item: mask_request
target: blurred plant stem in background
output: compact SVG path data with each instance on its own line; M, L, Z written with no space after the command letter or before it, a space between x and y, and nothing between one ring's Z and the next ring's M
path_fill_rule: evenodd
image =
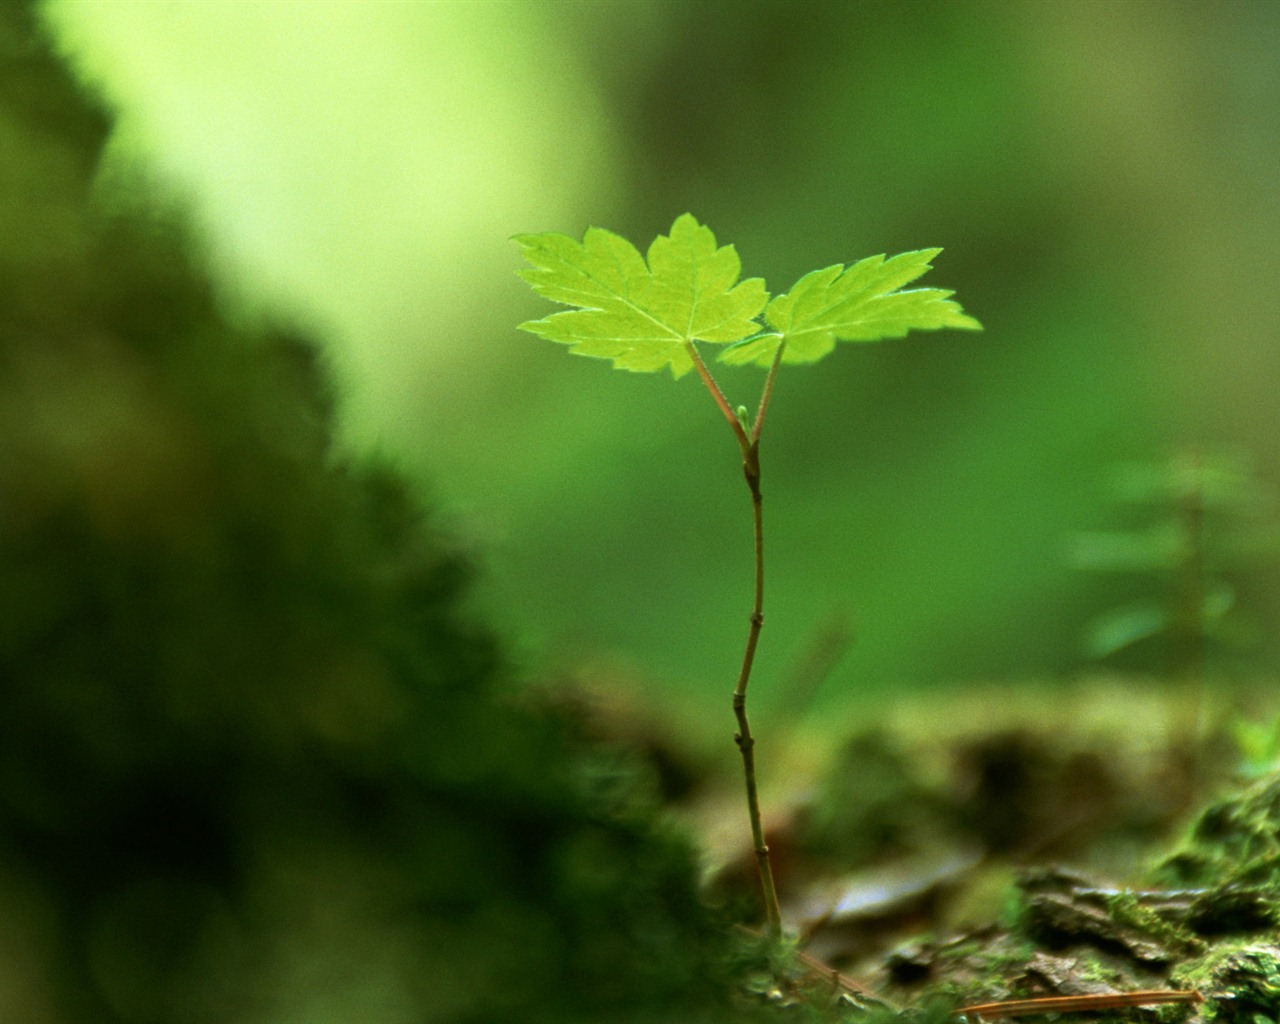
M1238 451L1208 451L1193 445L1162 461L1127 464L1116 468L1111 480L1113 502L1129 521L1127 529L1081 533L1074 538L1070 564L1086 571L1141 578L1149 595L1104 612L1090 623L1085 640L1085 653L1099 661L1133 650L1139 660L1127 664L1175 679L1201 680L1208 669L1221 673L1224 657L1245 655L1257 647L1260 630L1247 608L1241 608L1240 590L1250 591L1280 557L1280 512L1275 489L1259 478L1250 458Z

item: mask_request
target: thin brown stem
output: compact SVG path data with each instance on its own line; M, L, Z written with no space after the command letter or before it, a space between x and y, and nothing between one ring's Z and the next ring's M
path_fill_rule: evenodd
M859 981L826 964L817 958L803 951L799 951L796 958L808 968L815 973L829 978L835 987L854 996L860 1002L867 1003L897 1012L900 1008L885 997L877 994Z
M751 443L744 457L744 475L752 495L755 559L755 592L744 655L736 687L733 694L733 708L739 726L735 739L742 756L753 845L764 898L768 936L775 939L781 935L781 915L760 810L754 758L754 742L745 708L746 694L763 621L763 533L758 440Z
M773 388L785 346L785 339L781 339L766 378L755 418L752 426L751 437L751 442L758 442L772 394Z
M754 742L746 712L746 694L763 620L763 592L764 584L762 499L760 487L759 433L780 359L781 348L770 371L750 437L725 396L714 380L693 343L687 342L687 348L696 370L731 427L742 453L744 475L752 496L755 563L754 599L742 664L733 696L733 707L738 726L735 740L742 756L752 837L765 907L767 934L772 939L780 938L782 930L780 908L761 816L755 769Z
M995 1018L1056 1013L1081 1012L1097 1012L1132 1007L1175 1003L1196 1004L1203 1002L1203 996L1198 991L1164 990L1146 990L1126 993L1104 993L1085 995L1044 997L977 1004L960 1008L954 1011L955 1015Z
M685 341L686 349L692 360L694 367L733 431L744 456L750 443L746 433L730 403L710 373L703 359L692 341Z

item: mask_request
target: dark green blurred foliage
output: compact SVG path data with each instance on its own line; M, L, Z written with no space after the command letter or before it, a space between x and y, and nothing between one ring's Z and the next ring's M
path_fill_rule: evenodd
M886 732L877 730L856 735L845 744L826 775L801 827L800 841L805 850L846 868L890 862L939 844L941 838L954 832L950 812L935 786L927 783L916 759Z
M1234 660L1238 665L1259 640L1258 626L1246 605L1263 590L1280 550L1276 496L1243 452L1192 447L1158 462L1128 464L1117 468L1111 484L1118 513L1128 519L1125 529L1076 535L1070 557L1075 568L1141 580L1140 596L1103 612L1088 625L1085 652L1098 659L1127 654L1132 666L1183 677L1198 677L1209 662L1217 671Z
M486 1021L716 1020L727 1006L722 934L697 901L691 856L683 842L658 829L629 776L574 745L569 728L512 700L495 644L459 610L468 568L387 467L340 463L329 451L332 398L312 347L287 333L232 328L187 249L177 218L103 213L90 201L94 172L110 119L78 92L39 36L26 4L0 8L0 920L0 1018L27 1022Z

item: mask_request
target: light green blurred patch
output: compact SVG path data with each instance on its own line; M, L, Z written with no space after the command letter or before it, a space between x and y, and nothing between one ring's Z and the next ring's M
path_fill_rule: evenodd
M290 314L326 334L345 387L344 414L349 436L406 446L420 430L423 406L451 394L485 366L483 351L516 287L509 236L518 231L572 223L574 211L608 204L613 136L575 49L555 45L554 23L538 5L501 2L372 4L359 2L151 3L53 1L46 14L81 69L121 112L105 174L114 188L159 180L193 205L223 280L246 306Z

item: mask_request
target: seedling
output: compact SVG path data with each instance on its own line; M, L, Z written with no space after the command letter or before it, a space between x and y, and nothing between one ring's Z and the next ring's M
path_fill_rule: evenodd
M744 652L732 700L738 730L735 739L742 757L752 840L763 892L768 935L775 940L782 934L778 900L760 815L752 735L746 712L746 694L763 622L764 586L760 438L780 366L815 363L834 350L836 341L874 341L905 336L909 331L945 328L982 329L943 289L903 289L925 273L940 249L917 250L892 257L872 256L848 266L837 264L806 274L787 293L771 298L759 277L740 281L741 262L733 245L718 246L711 230L686 213L675 220L669 235L656 237L644 258L629 241L605 229L589 228L581 242L557 232L515 237L531 266L519 273L541 296L574 308L521 324L520 328L569 347L574 354L611 360L615 368L638 372L669 370L676 380L695 370L725 419L737 443L752 503L754 536L754 595ZM755 413L731 403L711 375L701 345L719 345L718 361L732 365L755 365L767 370Z
M1070 557L1075 567L1095 572L1144 576L1150 580L1151 597L1107 611L1088 626L1085 651L1099 661L1144 642L1160 639L1166 641L1170 675L1199 681L1211 645L1227 649L1247 646L1251 634L1245 616L1239 613L1232 578L1242 578L1262 560L1274 560L1280 553L1280 525L1276 519L1277 497L1243 453L1190 447L1163 461L1119 465L1111 483L1116 504L1137 508L1150 517L1149 523L1127 530L1089 532L1076 535Z

